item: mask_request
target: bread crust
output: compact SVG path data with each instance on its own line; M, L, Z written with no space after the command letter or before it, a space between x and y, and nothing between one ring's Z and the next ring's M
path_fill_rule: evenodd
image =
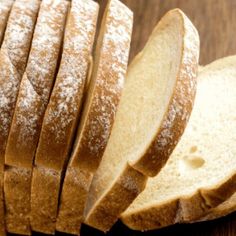
M16 106L8 139L6 153L5 157L7 165L31 168L33 163L34 156L37 145L45 109L46 109L53 84L57 66L63 35L64 28L68 6L68 2L65 0L55 1L57 0L46 0L42 2L32 44L32 45L26 70L23 76L17 100Z
M5 182L4 187L6 206L6 214L7 230L13 233L24 234L31 234L29 214L30 216L30 192L32 164L38 142L38 138L44 113L52 87L61 45L68 4L68 1L44 0L42 1L37 1L38 6L40 3L40 10L35 29L28 61L21 83L17 99L15 111L12 122L7 144L5 158L5 164L9 167L4 177ZM15 197L11 195L16 193L15 192L19 194L17 199L24 199L24 201L14 201ZM25 172L26 168L30 174L26 177L30 180L26 181L25 176L21 174ZM10 189L14 183L14 193ZM23 4L28 5L26 0ZM18 180L16 176L18 173Z
M4 209L3 192L4 162L6 146L11 123L21 79L26 65L35 23L40 2L37 0L16 0L13 5L11 1L4 1L1 6L5 6L5 13L1 11L1 18L4 17L6 21L8 20L4 38L0 52L0 88L1 86L0 95L0 167L0 234L5 236ZM3 21L1 21L1 31L4 35L5 26ZM12 233L12 228L6 223L7 230ZM8 19L8 17L11 7L12 6L12 9Z
M2 125L0 127L0 157L1 167L4 163L4 159L7 140L8 135L14 110L21 79L26 65L31 43L31 38L32 40L34 26L36 19L39 6L39 1L35 0L17 0L13 5L11 13L9 17L8 24L6 29L5 36L0 52L0 84L1 88L0 99L1 103L0 110L1 115L0 118L0 122ZM22 29L22 25L24 25L23 31ZM25 24L26 21L29 24Z
M98 7L97 3L90 1L76 0L78 1L72 1L71 11L68 18L64 42L63 53L59 70L50 100L45 114L36 155L35 160L36 165L39 165L46 168L51 168L61 172L64 166L67 161L72 141L77 125L77 121L79 116L81 104L82 104L87 75L89 68L89 62L92 51L95 33L96 31L96 24L98 13ZM78 43L77 47L74 43Z
M29 219L30 211L30 198L31 174L31 170L26 168L7 167L4 172L4 188L7 210L6 218L7 222L7 229L11 232L26 235L31 235L31 231ZM22 213L21 217L20 218L19 213Z
M143 209L138 212L131 212L128 214L122 214L121 217L122 222L130 228L136 230L141 230L143 231L161 228L178 223L187 223L197 221L202 217L208 213L211 209L217 206L225 200L229 198L234 192L236 184L236 174L235 174L214 188L210 189L200 189L192 195L188 196L184 196L178 199L174 199L163 204L158 206L154 206L146 209Z
M92 180L92 173L75 168L69 166L66 171L66 175L65 179L63 183L63 188L61 192L60 200L59 213L57 219L56 227L57 231L64 232L76 235L79 235L80 230L83 219L83 213L84 207L89 189L90 184Z
M11 9L13 4L13 0L1 0L0 3L0 47L4 36L4 35L7 23L10 12Z
M187 124L193 107L196 91L197 79L196 81L198 67L199 49L199 37L197 32L183 12L178 9L175 9L168 12L165 17L160 20L158 27L166 22L167 17L174 17L174 14L178 15L183 21L183 27L182 32L184 40L182 51L182 56L175 86L172 97L170 99L168 108L163 118L162 123L157 133L152 142L141 158L134 163L129 162L131 166L144 174L144 175L152 177L156 176L160 170L165 164L182 135Z
M76 166L80 166L81 169L91 172L95 172L100 162L108 140L114 121L117 108L119 103L124 82L127 68L132 31L133 21L133 13L122 3L118 0L110 0L105 11L96 49L92 75L88 92L83 110L75 144L71 159L71 165Z
M41 131L35 159L35 168L32 181L32 195L31 199L32 205L32 224L34 229L44 233L54 233L56 228L56 219L58 211L58 204L61 184L69 156L70 151L79 116L85 88L87 74L89 69L89 62L92 51L96 27L98 12L98 7L97 3L90 1L77 0L72 2L71 9L68 15L64 41L62 57L59 70L49 103L45 114ZM59 221L57 225L59 230L61 224L65 224L64 220ZM72 226L67 225L67 232L71 231ZM56 178L52 179L51 172L55 173ZM37 210L41 207L42 211ZM43 178L44 182L40 179Z
M144 186L146 182L147 177L155 175L167 161L168 156L182 134L191 112L196 89L196 75L198 64L198 45L199 47L198 35L195 29L180 10L176 9L171 11L162 19L160 24L165 21L169 24L168 20L176 20L171 18L177 15L181 20L183 27L182 36L183 34L183 40L182 57L180 61L180 67L176 87L177 87L171 100L171 103L168 109L168 113L164 118L162 127L157 137L160 139L152 143L150 148L145 152L146 154L141 158L139 162L133 164L129 162L129 170L133 172L130 177L126 169L122 170L117 180L113 184L100 198L96 197L98 190L102 188L102 183L100 183L101 186L94 186L92 181L84 215L85 215L85 223L104 231L108 231L118 218L121 213L127 208L143 189L143 187L138 188L134 195L132 191L125 194L122 190L124 187L126 182L120 183L119 179L127 179L134 184ZM174 133L172 138L165 137L162 132L167 129ZM174 110L173 106L177 106L181 108L179 113L174 111L174 119L170 118ZM166 145L158 145L158 142L163 143L163 139L167 139ZM184 98L188 93L189 99L184 99ZM182 85L184 91L179 91ZM162 155L155 155L154 151ZM116 198L114 202L110 200ZM152 159L153 154L154 155L153 162ZM122 202L118 200L122 198Z
M53 169L43 168L36 166L33 171L32 181L31 196L31 214L30 219L32 227L35 231L42 232L46 234L55 234L55 230L56 218L55 210L58 207L54 204L58 202L58 190L60 187L60 182L61 174L57 171L51 170Z
M197 222L212 220L228 215L236 211L236 194L234 193L231 197L219 205L215 208L211 209L205 216L197 220Z
M107 232L111 227L117 220L119 215L123 212L144 189L146 184L147 178L146 176L131 167L127 164L124 168L120 176L109 190L94 204L94 199L96 199L96 187L95 187L93 192L89 192L89 197L87 200L84 212L85 218L84 222L89 225L98 229L102 231ZM89 206L94 205L92 212L89 212Z

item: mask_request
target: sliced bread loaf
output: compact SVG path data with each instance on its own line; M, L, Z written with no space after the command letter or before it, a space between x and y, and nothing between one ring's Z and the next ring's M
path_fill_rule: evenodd
M4 188L6 207L6 217L7 229L9 232L21 234L31 234L30 223L30 200L31 180L32 164L38 141L42 120L48 101L56 70L63 34L67 11L68 1L64 0L43 0L41 4L28 61L21 83L18 95L14 114L8 139L5 157L5 163L7 167L4 173ZM25 0L24 6L28 4L28 0ZM22 24L24 26L25 20Z
M93 174L99 163L108 139L112 127L124 80L127 66L132 30L133 16L131 11L119 1L115 0L110 0L107 6L102 23L95 54L93 71L89 89L77 136L77 140L74 146L74 150L66 172L61 195L59 213L57 221L57 230L73 234L79 234L80 228L82 222L84 206Z
M0 45L1 47L2 40L3 40L6 27L11 8L12 8L13 0L0 0Z
M146 188L131 205L121 216L122 221L130 228L138 230L149 230L158 228L181 222L187 222L195 220L204 215L211 209L226 199L235 192L236 178L235 169L236 171L236 148L235 144L236 136L236 114L235 110L236 104L236 56L232 56L215 62L203 68L199 74L197 92L195 103L189 122L181 139L165 166L157 177L148 180Z
M184 13L177 8L167 13L161 20L153 32L147 44L143 50L134 60L129 67L126 82L118 108L116 117L111 134L100 165L92 181L85 210L85 223L104 231L108 231L119 216L131 203L144 188L146 182L147 176L152 176L158 173L167 160L169 155L181 136L190 115L195 95L196 85L196 75L198 63L199 45L199 38L196 30Z
M61 179L65 170L78 120L86 83L86 79L89 69L90 56L92 51L96 27L98 11L98 4L90 0L71 0L71 8L68 17L65 33L62 57L59 70L49 103L46 110L43 122L35 159L35 164L32 181L32 193L31 197L32 209L31 213L33 229L46 233L54 233L56 226L56 220L58 209L58 202L60 190ZM58 230L67 231L69 226L62 221L58 223Z
M39 7L40 0L16 0L13 5L8 21L3 41L0 52L0 235L4 235L5 226L4 221L5 215L4 217L3 194L3 178L4 162L6 146L11 123L21 79L25 69L30 48L35 24ZM9 231L11 230L12 226L7 224ZM3 0L4 4L11 1Z

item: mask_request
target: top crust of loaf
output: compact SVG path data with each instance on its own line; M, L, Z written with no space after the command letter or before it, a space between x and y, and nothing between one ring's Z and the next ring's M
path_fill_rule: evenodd
M163 227L177 223L197 221L200 219L207 219L209 216L203 217L210 212L209 218L214 217L214 212L211 216L211 210L228 198L235 192L236 174L234 170L229 170L229 172L222 175L219 172L215 175L215 169L212 169L207 171L218 178L214 180L214 184L219 177L218 183L213 185L207 184L212 180L210 178L199 179L196 174L197 169L193 169L191 174L195 176L194 183L206 181L206 186L199 186L197 189L193 190L186 189L186 192L181 192L167 199L166 195L163 195L160 188L159 183L163 182L165 175L160 179L162 172L155 178L149 180L155 188L159 190L163 197L162 203L157 201L155 197L157 193L149 190L145 189L142 196L140 195L127 210L121 216L122 221L130 228L138 230L149 230ZM236 60L236 55L218 60L203 68L200 73L198 81L199 85L204 82L204 93L206 97L208 91L215 91L215 88L205 83L211 81L219 86L221 78L223 84L229 78L229 82L228 87L233 87L236 72L235 68ZM188 138L190 133L190 132L195 130L196 119L203 119L202 123L206 122L206 117L201 118L202 114L200 112L196 113L194 107L194 121L191 120L186 130L188 129ZM176 149L178 150L177 155L174 150L175 159L169 159L169 165L179 158L184 151L181 151L179 147L184 148L186 145L180 141ZM212 117L211 120L216 119L217 116L221 117L222 113L217 114L210 112L208 114L209 105L203 110L204 114ZM173 176L180 176L180 173L170 169L168 173L172 173L172 176L169 175L169 180L170 182L172 177L175 185L178 186ZM210 158L206 156L206 161L201 163L204 165L210 163L211 163ZM194 156L196 148L191 148L190 151ZM204 100L202 99L200 104L197 105L201 108L203 106ZM228 160L231 156L232 152L225 152L225 155L229 155ZM220 110L219 106L217 104L213 111ZM215 130L219 130L222 125L217 125ZM181 182L181 186L185 187L187 183ZM228 162L221 156L219 157L223 158L222 163ZM184 133L183 140L187 141ZM227 93L223 94L227 100ZM233 102L236 102L232 98L228 98ZM231 110L234 103L230 103ZM209 147L213 150L213 143ZM223 148L230 150L229 146ZM215 97L211 97L211 101L215 99ZM178 168L183 169L180 164ZM219 166L218 171L223 167ZM215 76L218 76L218 80L216 80ZM230 162L233 167L235 164ZM200 97L197 96L197 102ZM193 131L192 133L193 137L195 137ZM191 145L195 145L191 141ZM169 190L172 186L168 186ZM142 201L145 197L146 201ZM223 210L221 214L225 214ZM233 119L231 115L231 121ZM216 93L219 94L218 90Z
M133 15L131 11L123 4L117 0L110 0L106 9L103 19L96 49L92 76L81 119L77 135L77 139L75 143L71 161L71 165L79 166L83 169L93 172L97 169L109 137L114 120L116 111L120 98L123 87L127 66L132 31Z
M48 0L42 2L34 34L30 53L26 69L23 76L17 100L16 106L8 139L5 160L7 165L31 168L37 146L44 113L47 106L54 80L63 34L69 2L62 0Z
M197 31L190 21L181 10L175 9L168 12L165 17L161 19L153 33L154 34L157 29L165 26L171 19L175 20L177 16L180 17L183 22L183 27L182 32L184 41L182 51L182 56L174 90L164 117L163 118L162 123L150 146L145 151L143 156L133 162L129 162L131 166L145 175L154 177L165 164L183 133L191 113L196 92L197 76L199 53L199 36ZM134 61L131 66L135 66L135 61Z
M145 81L144 76L139 78L140 82L136 84L134 83L137 78L135 73L130 75L132 67L136 66L137 59L146 64L147 59L142 60L142 54L139 54L134 63L132 63L128 71L127 88L125 86L120 108L117 113L115 124L101 163L93 179L90 189L85 211L86 223L103 231L107 231L117 219L121 212L125 210L142 190L147 178L147 174L154 173L154 170L147 171L143 171L145 174L135 168L130 163L126 163L130 161L131 152L136 150L130 149L131 144L128 146L123 145L122 142L129 142L125 137L133 138L137 141L136 137L130 137L129 134L123 133L122 126L127 127L131 122L138 122L134 127L136 131L136 126L141 124L137 120L145 120L147 116L142 116L138 119L138 113L134 117L132 109L129 115L130 119L127 119L126 126L123 123L127 113L126 105L131 103L130 99L134 94L133 88L140 87L141 82ZM179 94L178 100L171 104L179 107L179 114L174 114L172 118L166 126L166 128L173 128L171 123L178 122L178 136L182 132L188 119L188 114L191 112L193 99L195 94L196 72L198 65L198 36L194 28L191 24L185 22L186 20L181 11L177 10L173 10L166 15L159 24L157 34L156 30L147 44L142 53L148 52L145 57L150 57L148 48L161 48L161 43L168 36L167 45L163 51L172 58L172 52L169 48L173 49L176 53L175 59L169 63L175 64L171 80L174 92L176 85L179 89L177 90ZM149 75L151 81L147 80L145 84L146 88L141 87L143 94L134 97L140 103L148 90L153 94L150 99L145 100L153 108L152 104L149 100L154 100L156 95L157 87L152 91L150 88L150 84L159 82L158 79ZM142 140L141 146L142 148L135 157L139 155L142 151L147 152L146 146L149 146L151 139L147 138L148 142L138 138L138 141ZM162 161L158 159L162 157L156 156L156 161L162 164L151 164L155 170L155 174L159 170L166 160ZM182 86L182 93L190 96L191 100L181 99L182 95L179 90L181 85ZM111 209L109 197L113 199L117 196L113 209ZM162 67L161 61L157 63L148 62L150 66ZM181 76L181 84L175 84L176 79L176 75ZM172 88L169 93L164 89L167 98L171 97L173 93ZM119 148L123 148L121 156L118 157ZM148 170L145 166L141 166L140 170ZM157 54L154 54L153 60L157 61ZM179 128L180 118L184 124ZM129 109L138 104L132 101L132 105ZM169 38L169 32L173 30L174 32ZM188 44L192 45L193 49L189 50ZM164 83L163 87L169 85L168 81ZM122 204L117 198L123 198ZM165 101L166 106L169 108L169 103ZM141 72L147 72L144 67ZM162 124L162 116L160 116L160 123ZM106 222L101 221L106 216ZM165 71L170 69L165 66ZM193 46L191 42L187 40L193 40ZM145 157L145 163L149 159ZM175 31L172 28L178 27ZM120 141L121 145L116 144ZM139 63L137 68L141 67ZM181 104L186 107L180 107ZM174 120L177 116L178 120ZM142 186L137 188L134 186ZM126 196L125 200L122 196ZM159 109L155 107L152 109ZM124 155L126 159L122 157Z
M84 93L84 89L89 68L89 62L96 30L96 26L98 11L98 7L97 3L90 1L84 2L80 0L78 1L72 1L71 11L69 14L65 34L62 58L59 70L53 90L44 118L37 150L35 162L39 165L61 171L68 157L69 152L76 127Z
M14 110L21 79L26 65L35 23L39 7L40 1L38 0L18 0L14 2L8 21L3 43L0 52L0 121L0 163L3 164L8 135Z

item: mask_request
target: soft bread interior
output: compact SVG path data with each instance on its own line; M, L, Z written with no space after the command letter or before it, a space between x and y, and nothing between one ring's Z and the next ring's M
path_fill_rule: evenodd
M235 143L236 139L236 113L235 109L236 105L236 57L229 57L222 61L218 61L202 69L198 79L198 88L194 107L188 124L183 136L166 164L157 177L149 179L145 190L139 195L122 216L123 221L128 222L132 221L132 214L143 212L143 217L147 216L153 208L157 210L162 206L170 204L177 199L182 199L190 197L202 190L217 188L223 183L228 181L235 173L236 167L236 147ZM210 204L205 198L206 204ZM142 226L135 225L138 228ZM233 189L228 190L233 191Z
M183 35L182 20L180 16L174 14L165 21L158 25L144 49L134 60L128 70L126 82L116 116L111 135L100 165L96 174L93 180L92 187L96 188L96 194L89 197L86 210L87 214L97 199L103 195L116 180L120 174L122 170L129 160L136 160L145 153L148 147L155 136L159 128L169 103L175 86L181 55L183 44Z

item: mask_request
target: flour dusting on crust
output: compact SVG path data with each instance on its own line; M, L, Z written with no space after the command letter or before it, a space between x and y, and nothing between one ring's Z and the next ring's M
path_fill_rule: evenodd
M95 162L99 162L109 138L115 115L122 91L126 73L129 53L130 42L131 38L133 17L132 12L120 2L116 0L112 0L109 5L106 17L103 35L100 35L101 43L97 57L95 58L94 69L89 90L89 95L87 98L82 119L85 123L81 122L79 132L79 141L73 156L74 159L80 156L78 160L82 162L86 165L87 158L81 156L78 152L85 152L95 160Z
M183 47L183 51L181 60L180 65L181 65L178 73L175 88L173 95L170 101L169 107L163 120L163 123L159 133L155 139L154 145L150 147L147 153L147 157L149 155L152 164L157 164L164 165L167 159L172 152L182 134L189 119L193 105L196 91L197 79L196 81L197 73L197 67L199 55L199 37L197 32L195 28L186 16L181 12L179 10L177 14L181 14L184 24L184 29ZM152 168L150 164L148 169Z
M72 128L77 119L84 91L89 63L89 58L91 54L93 44L92 42L94 38L96 25L96 20L94 19L98 16L93 12L97 12L97 5L91 2L77 1L73 2L67 25L67 29L65 35L63 53L60 68L46 114L44 122L43 129L50 130L54 140L59 143L64 142L71 136L71 130L67 130L68 128Z
M9 13L11 9L13 2L13 0L1 0L0 3L0 43L1 43L4 36L6 24L7 24Z
M24 76L25 81L19 92L18 101L12 129L12 133L14 133L14 129L21 129L21 134L18 140L19 147L28 140L29 142L35 140L35 136L39 131L39 126L43 115L46 108L54 78L62 37L65 18L67 10L68 2L59 0L56 6L53 5L55 1L51 0L42 2L35 30L28 62Z
M39 5L39 1L35 0L17 0L14 4L11 13L9 17L8 24L6 29L5 36L0 52L0 88L1 86L0 95L0 134L1 145L0 150L4 151L6 145L6 141L10 126L15 104L20 83L26 64L35 22Z

